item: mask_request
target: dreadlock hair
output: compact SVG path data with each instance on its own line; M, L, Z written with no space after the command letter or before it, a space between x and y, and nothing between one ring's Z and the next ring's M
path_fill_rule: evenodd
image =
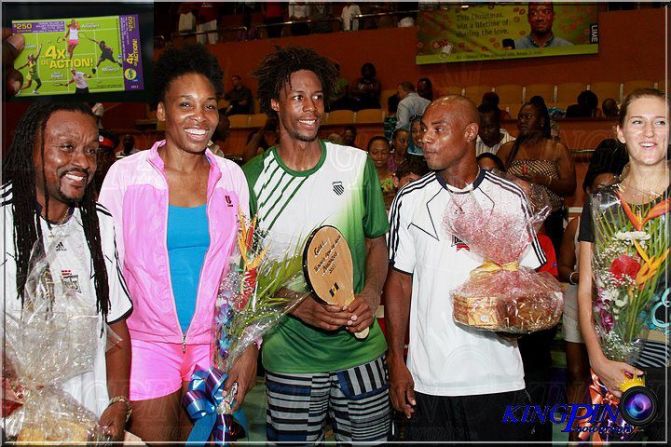
M11 183L12 191L11 205L14 217L14 243L17 268L16 291L23 305L25 284L27 279L30 257L33 246L41 235L41 226L40 217L36 210L36 174L33 162L33 151L37 143L43 160L45 152L44 137L47 121L53 113L63 110L81 113L96 118L89 106L83 103L59 103L48 101L37 101L30 106L19 122L2 169L3 180L7 183ZM85 237L90 251L94 270L94 282L97 301L97 311L102 313L105 321L109 307L109 291L108 278L101 245L99 223L94 195L94 186L92 182L87 188L81 202L77 204L80 210ZM49 201L45 180L42 188L45 192L45 212L48 217ZM44 167L42 165L42 178L45 178Z
M193 44L178 48L169 48L163 52L155 63L153 68L154 78L154 91L153 106L155 106L160 102L165 100L165 95L172 81L177 78L187 74L194 73L202 75L208 79L214 88L217 98L222 97L224 90L222 82L224 74L216 57L207 51L204 45L200 44Z
M276 112L271 107L271 100L279 98L281 89L290 82L291 73L301 70L312 71L318 78L322 86L322 90L325 100L331 97L332 90L338 76L338 72L333 62L325 57L321 56L311 49L299 47L291 47L281 48L277 47L275 52L271 53L264 58L259 66L253 73L258 81L257 93L261 110L270 116L277 116Z

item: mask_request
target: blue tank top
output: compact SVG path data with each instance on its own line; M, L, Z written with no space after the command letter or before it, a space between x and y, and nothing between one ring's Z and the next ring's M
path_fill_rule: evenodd
M206 209L206 205L195 207L181 207L169 205L168 211L167 244L173 294L175 301L177 316L184 335L188 328L195 311L200 276L205 257L210 244L210 239Z

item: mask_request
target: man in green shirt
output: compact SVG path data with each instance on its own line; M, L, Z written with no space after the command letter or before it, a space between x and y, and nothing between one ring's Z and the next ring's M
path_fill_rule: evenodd
M263 364L267 371L268 409L268 441L314 443L324 440L323 428L328 414L337 442L386 442L390 424L390 413L384 356L387 343L374 317L387 271L385 234L388 226L381 190L374 167L364 151L319 140L317 136L326 98L330 96L337 74L332 63L312 50L292 47L277 50L265 58L256 72L261 109L279 119L279 144L253 159L243 167L250 187L251 209L257 211L260 229L266 230L270 257L280 257L296 251L313 229L326 224L336 226L348 241L353 256L355 300L344 308L325 304L312 294L263 340ZM370 326L370 335L361 341L353 335Z

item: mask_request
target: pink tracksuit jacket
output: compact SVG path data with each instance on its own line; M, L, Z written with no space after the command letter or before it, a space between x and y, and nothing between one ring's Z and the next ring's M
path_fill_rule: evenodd
M210 163L207 191L207 213L210 237L210 245L206 254L200 277L195 312L187 333L183 335L177 316L171 281L167 247L167 227L169 196L163 161L156 150L166 142L159 141L149 150L143 151L115 162L107 173L100 193L99 202L109 209L114 218L119 258L133 304L134 310L127 322L131 337L138 340L184 344L206 344L211 341L215 300L220 280L228 268L229 258L235 246L238 229L238 208L248 215L248 186L242 170L232 161L216 156L208 148L205 153Z

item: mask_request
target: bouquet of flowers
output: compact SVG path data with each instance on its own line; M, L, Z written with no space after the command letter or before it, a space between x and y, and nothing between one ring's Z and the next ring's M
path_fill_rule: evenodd
M625 192L622 186L612 186L601 190L593 196L592 209L595 237L593 264L597 295L593 303L593 314L596 331L600 338L602 349L607 358L633 364L637 359L648 329L646 324L659 280L664 277L667 267L669 251L668 215L670 207L670 198L659 201L651 200L651 195L635 191ZM623 195L630 197L643 205L630 205Z
M263 335L310 294L304 289L302 243L294 252L278 260L267 258L268 248L265 242L266 232L258 228L256 216L250 221L239 212L239 232L237 242L237 253L232 258L231 264L221 281L215 305L213 332L213 367L208 371L195 371L189 390L183 401L193 419L206 412L217 415L216 420L201 423L211 428L202 430L197 427L204 419L197 420L188 441L205 442L213 432L216 444L223 444L237 439L242 434L231 414L236 392L235 383L227 396L223 391L223 385L227 377L225 373L231 368L236 358L253 343L259 343Z
M506 193L495 200L485 197L480 201L474 192L464 194L452 194L443 221L448 233L467 244L470 250L483 257L486 261L470 273L470 279L452 293L453 305L453 317L456 322L476 329L516 334L533 332L549 328L557 324L562 312L563 300L560 285L557 280L547 273L539 273L519 265L520 258L532 241L536 225L542 223L550 208L541 200L536 198L534 212L525 199L521 208L519 198Z
M59 235L53 240L45 255L42 239L38 239L33 249L25 288L23 308L19 317L5 311L5 355L3 369L3 386L7 400L3 400L4 427L9 438L23 443L72 442L105 443L110 439L104 429L98 425L96 416L62 389L62 385L69 379L93 369L96 352L96 337L100 334L99 321L95 306L85 302L81 295L64 285L61 279L52 274L57 245L66 239L68 235Z
M592 265L597 293L593 300L593 319L602 350L608 359L634 364L639 357L649 330L649 322L655 318L655 307L662 300L658 294L658 286L668 270L669 243L668 216L671 203L669 198L655 199L654 195L617 185L601 189L592 196L591 212L595 239ZM619 416L614 420L591 424L587 421L580 421L581 427L597 429L580 433L581 439L586 440L591 436L593 441L626 440L638 430L623 419L621 412L613 412ZM621 401L604 385L596 374L592 371L591 399L593 403L618 407ZM632 377L624 381L620 388L624 391L631 387L644 385L642 378Z

